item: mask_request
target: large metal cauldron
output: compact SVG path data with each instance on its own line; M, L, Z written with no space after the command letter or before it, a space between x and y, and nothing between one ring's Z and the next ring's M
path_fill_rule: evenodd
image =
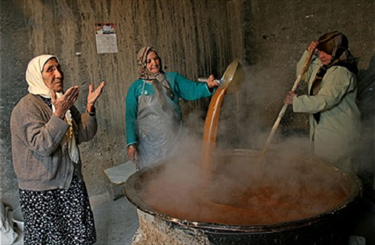
M215 159L215 170L209 180L200 181L203 175L199 171L199 163L195 164L193 159L187 159L164 162L137 172L128 179L125 186L125 195L138 209L142 229L146 226L153 226L159 222L163 223L168 229L167 233L176 230L171 236L176 237L182 233L197 237L196 244L218 244L222 245L254 244L258 245L269 244L301 245L318 244L347 244L347 215L361 193L361 183L355 175L343 172L323 160L297 156L292 158L278 155L267 156L267 161L260 166L257 160L259 152L244 150L236 150L220 154ZM178 238L173 244L193 244L192 240L185 242ZM157 241L145 241L137 244L157 244ZM155 234L142 239L157 239Z

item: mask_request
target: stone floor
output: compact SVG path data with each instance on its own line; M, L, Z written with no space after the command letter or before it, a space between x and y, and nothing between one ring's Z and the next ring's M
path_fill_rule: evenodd
M132 241L132 238L136 231L138 227L138 219L136 209L124 196L114 200L107 194L99 196L90 198L93 209L97 233L97 241L96 245L130 245Z

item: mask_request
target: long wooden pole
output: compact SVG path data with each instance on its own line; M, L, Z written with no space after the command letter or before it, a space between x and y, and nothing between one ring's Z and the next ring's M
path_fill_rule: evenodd
M259 162L261 162L263 159L265 155L265 154L269 147L273 137L279 125L282 118L283 117L288 106L287 104L284 104L273 126L270 134L267 139L265 146L260 156ZM308 57L306 58L305 62L300 71L297 77L291 90L292 91L294 92L296 89L303 75L308 68L313 52L314 54L314 49L312 49L309 53Z

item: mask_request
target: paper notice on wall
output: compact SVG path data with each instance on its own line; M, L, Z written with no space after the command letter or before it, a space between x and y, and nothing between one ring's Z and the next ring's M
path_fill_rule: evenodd
M115 25L112 23L95 23L96 43L97 48L97 52L98 54L107 53L117 53L118 51L117 44L117 40L115 30Z

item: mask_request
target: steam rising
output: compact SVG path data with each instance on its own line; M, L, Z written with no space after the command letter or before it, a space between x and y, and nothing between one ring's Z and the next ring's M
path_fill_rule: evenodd
M250 225L272 224L310 218L322 213L328 212L337 208L350 197L352 191L348 177L328 163L309 157L310 152L308 138L306 130L301 129L302 134L276 134L269 151L263 161L259 162L259 154L270 132L271 125L265 129L262 125L267 125L265 121L275 120L282 105L282 101L285 92L275 91L280 95L280 108L267 109L270 93L258 93L260 85L264 89L265 85L254 76L246 76L251 82L244 83L240 93L226 95L221 110L220 119L215 152L210 163L212 167L212 178L207 178L207 174L202 171L201 153L202 139L199 133L204 124L201 120L187 120L189 129L175 157L161 162L144 173L143 181L139 190L143 200L160 213L185 220L225 224ZM198 114L191 113L190 118L199 118ZM274 115L269 115L265 111L275 111ZM192 129L198 128L198 133ZM245 151L235 149L250 149Z
M246 151L235 150L216 152L213 162L214 166L213 178L209 180L205 179L205 175L202 171L198 146L199 142L190 141L189 143L194 143L190 148L186 148L178 157L164 161L158 166L153 167L156 172L148 171L140 194L145 202L160 213L185 220L226 224L252 225L273 224L309 218L336 209L350 194L350 183L346 176L329 164L315 159L283 154L275 155L271 152L263 162L259 164L257 151Z

